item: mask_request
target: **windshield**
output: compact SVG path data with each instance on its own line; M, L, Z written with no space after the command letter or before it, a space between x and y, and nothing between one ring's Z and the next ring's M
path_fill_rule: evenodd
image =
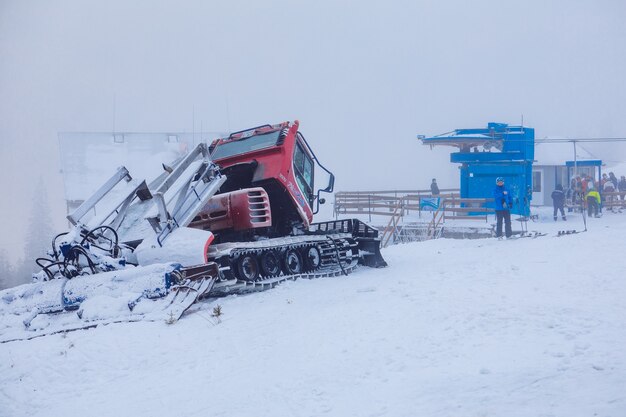
M214 160L241 154L249 152L274 146L276 143L280 134L280 130L279 130L265 134L257 135L242 139L217 145L212 155L212 159Z

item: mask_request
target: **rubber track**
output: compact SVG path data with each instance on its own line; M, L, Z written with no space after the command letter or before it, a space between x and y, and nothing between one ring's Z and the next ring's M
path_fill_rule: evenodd
M334 277L342 275L347 275L354 271L358 265L359 255L356 242L351 241L351 235L316 236L313 240L310 236L304 236L301 242L291 240L290 244L284 245L263 245L253 244L247 247L232 248L229 254L229 264L226 269L234 268L239 256L251 254L261 255L264 251L273 250L285 251L291 249L300 249L310 246L319 246L321 253L320 267L313 271L308 271L290 275L282 275L275 277L263 278L253 281L247 281L233 277L217 282L210 291L203 298L217 297L235 294L242 294L267 290L281 283L298 279L312 279L326 277ZM224 263L224 255L217 261ZM336 256L339 251L339 262Z

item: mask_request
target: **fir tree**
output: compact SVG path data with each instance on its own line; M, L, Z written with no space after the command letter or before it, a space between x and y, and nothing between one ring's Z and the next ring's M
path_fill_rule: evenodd
M4 249L0 249L0 290L13 286L14 279L14 275L13 268Z
M32 273L38 272L40 268L35 264L35 260L40 257L48 257L47 253L51 248L51 241L54 235L51 218L46 189L42 178L40 177L36 187L32 202L31 210L26 235L23 261L16 277L16 286L31 281Z

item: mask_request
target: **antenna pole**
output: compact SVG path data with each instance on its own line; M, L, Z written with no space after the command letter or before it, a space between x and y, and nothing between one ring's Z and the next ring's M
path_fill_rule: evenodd
M577 168L577 155L576 140L573 140L574 150L574 175L575 177L578 175Z

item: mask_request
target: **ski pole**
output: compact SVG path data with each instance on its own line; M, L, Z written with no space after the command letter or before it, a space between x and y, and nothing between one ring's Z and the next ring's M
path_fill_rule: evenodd
M585 231L587 231L586 217L586 213L584 205L584 201L581 195L581 209L584 225Z

